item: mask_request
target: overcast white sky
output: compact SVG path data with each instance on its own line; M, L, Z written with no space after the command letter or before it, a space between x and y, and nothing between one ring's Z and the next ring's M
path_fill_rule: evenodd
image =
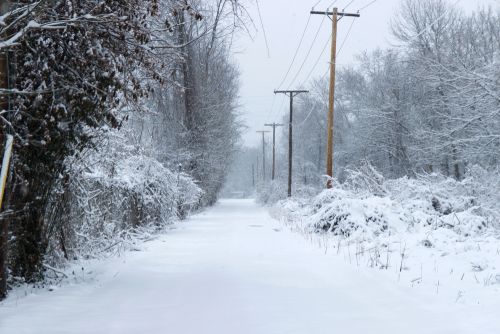
M268 42L270 56L268 57L263 31L261 27L255 0L250 0L248 7L256 28L251 36L240 34L235 43L236 56L241 72L241 111L248 128L243 137L245 144L251 146L257 144L261 137L255 132L264 128L263 124L267 122L279 121L284 113L288 113L288 104L283 102L285 98L282 94L274 97L273 90L278 88L289 67L309 17L309 13L314 4L316 10L324 10L332 4L334 0L259 0L260 9ZM338 47L346 40L337 60L339 65L352 63L355 55L365 50L372 50L378 47L386 47L390 45L389 25L391 18L397 10L401 0L378 0L360 12L361 17L357 19L345 18L338 23ZM307 77L328 41L331 33L331 21L320 15L312 15L303 42L289 75L281 89L296 89ZM473 10L482 5L499 6L500 0L450 0L451 4L456 2L466 10ZM336 0L335 6L348 12L356 12L373 0L355 0L346 8L352 0ZM323 76L328 69L330 46L328 45L311 77ZM313 46L303 68L298 72L312 44ZM355 20L348 38L346 36L353 20ZM316 42L312 43L318 31ZM294 77L298 78L292 83Z

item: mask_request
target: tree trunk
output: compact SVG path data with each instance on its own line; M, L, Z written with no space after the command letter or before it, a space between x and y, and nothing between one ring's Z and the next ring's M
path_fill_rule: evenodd
M12 232L15 237L10 249L10 265L13 276L23 278L26 282L30 283L38 281L43 278L43 258L47 244L44 239L45 217L45 211L47 200L48 189L51 189L52 180L42 177L35 172L30 174L30 183L19 179L14 170L12 191L8 197L9 208L14 214L9 216L8 223Z
M15 200L17 208L25 207L24 211L11 220L10 224L15 233L16 239L13 245L11 258L12 264L12 275L18 277L22 277L26 282L30 283L38 281L43 278L42 267L43 256L46 248L46 244L43 240L44 216L43 211L44 205L36 205L30 201Z

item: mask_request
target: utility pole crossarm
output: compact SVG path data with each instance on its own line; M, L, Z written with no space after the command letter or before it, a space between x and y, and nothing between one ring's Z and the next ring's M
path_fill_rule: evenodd
M339 12L335 15L343 17L360 17L360 14L358 13L349 13ZM312 11L309 13L319 15L324 15L333 16L334 14L334 12L322 11Z
M309 91L307 90L276 90L275 89L274 94L292 94L296 95L302 93L309 93Z

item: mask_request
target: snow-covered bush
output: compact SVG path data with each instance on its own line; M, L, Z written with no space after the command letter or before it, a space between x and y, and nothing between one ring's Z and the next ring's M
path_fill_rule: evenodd
M345 181L341 183L343 188L347 188L354 191L367 191L375 195L383 195L387 193L387 191L384 187L385 177L375 169L369 162L365 161L359 168L351 169L345 169L344 174Z
M272 181L268 183L259 183L257 187L256 198L258 203L266 205L269 204L273 204L277 202L286 198L287 196L287 192L286 185L282 184L284 182Z
M436 174L421 175L414 179L404 178L393 180L385 180L371 167L367 167L364 172L359 170L349 175L346 182L322 193L308 201L294 199L277 203L280 211L290 220L303 220L310 232L327 232L346 237L365 240L377 238L381 234L388 235L422 229L434 230L443 228L453 231L456 235L466 237L479 235L492 230L497 231L500 226L500 196L498 192L500 185L500 172L488 172L478 167L473 167L468 171L464 180L459 181Z
M143 237L172 223L174 219L185 217L192 207L196 207L201 191L191 178L181 172L172 172L157 160L143 153L132 145L127 144L124 134L113 131L108 134L108 143L102 151L88 152L83 159L68 161L70 168L66 177L62 179L57 193L54 197L47 217L48 225L47 236L49 247L47 259L51 262L82 257L89 258L125 247L137 237Z
M261 183L257 186L256 193L257 202L264 205L272 205L278 202L287 198L287 185L281 181L277 180L275 181L271 181L267 183ZM294 184L293 189L293 196L297 198L310 198L317 195L321 190L317 187L309 185L299 184Z

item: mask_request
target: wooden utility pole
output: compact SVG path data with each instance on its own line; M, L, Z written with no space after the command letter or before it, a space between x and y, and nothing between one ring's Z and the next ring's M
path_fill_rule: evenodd
M311 14L326 15L332 20L332 40L331 49L330 72L329 102L327 133L327 150L326 173L330 178L327 183L327 189L332 187L331 177L333 177L333 142L334 120L334 106L335 90L336 62L337 52L336 48L337 40L337 22L343 17L360 17L360 13L350 13L338 12L338 8L333 8L333 12L323 11L311 11Z
M252 164L252 185L254 189L255 187L255 171L254 164Z
M256 131L257 133L261 133L262 135L262 149L263 159L262 161L263 181L265 181L266 172L265 171L265 134L270 132L271 131L267 131L263 130L265 131Z
M273 128L273 137L272 156L272 179L274 182L275 176L275 141L276 127L284 126L284 124L281 124L273 123L271 124L265 124L265 126L269 126Z
M290 104L289 127L289 154L288 182L288 197L291 197L292 191L292 168L293 146L293 98L298 95L302 93L307 93L310 91L304 90L275 90L274 93L276 94L280 93L289 96L290 100Z
M260 162L258 154L256 156L256 179L259 179L259 166Z

